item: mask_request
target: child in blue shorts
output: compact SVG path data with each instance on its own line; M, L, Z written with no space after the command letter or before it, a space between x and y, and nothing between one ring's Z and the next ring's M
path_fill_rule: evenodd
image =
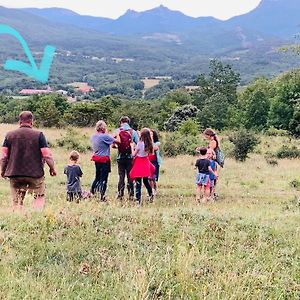
M198 168L198 171L196 179L196 185L197 183L196 192L196 199L199 203L203 195L203 201L203 203L207 201L210 195L210 175L209 177L210 172L213 173L216 177L218 176L216 172L212 170L211 165L211 163L207 156L207 148L203 147L199 148L200 155L199 159L196 162L195 167ZM203 194L202 193L202 187L203 189Z

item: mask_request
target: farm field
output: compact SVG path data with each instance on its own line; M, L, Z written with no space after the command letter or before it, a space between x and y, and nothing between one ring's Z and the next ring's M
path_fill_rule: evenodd
M52 147L58 174L54 179L49 177L46 168L47 204L44 212L33 212L30 208L31 198L27 197L25 202L26 210L24 214L12 213L10 207L9 182L2 178L0 185L0 299L300 299L300 205L298 196L300 195L299 160L277 159L278 164L270 165L264 157L266 152L274 152L284 145L291 143L299 147L300 143L287 137L261 137L262 143L244 164L227 157L225 169L220 170L220 181L217 188L220 196L217 202L198 205L195 201L195 171L193 167L196 158L191 156L179 156L175 158L164 158L159 185L159 193L153 204L145 202L141 208L130 202L120 202L116 200L117 170L115 163L109 178L108 203L100 203L92 198L78 203L67 203L65 199L65 176L62 169L68 161L69 150L55 145L65 130L45 129L44 132ZM83 171L82 186L87 191L94 177L94 167L90 160L91 152L81 153L80 164ZM93 129L80 129L88 145ZM2 124L0 132L2 141L6 132L16 126Z

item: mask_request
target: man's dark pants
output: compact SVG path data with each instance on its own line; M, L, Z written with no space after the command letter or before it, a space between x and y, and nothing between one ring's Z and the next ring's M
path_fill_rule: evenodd
M117 160L118 166L119 181L118 184L118 197L120 198L124 197L125 183L125 176L127 176L127 184L128 194L131 199L134 195L134 186L129 174L132 168L132 158L120 158Z

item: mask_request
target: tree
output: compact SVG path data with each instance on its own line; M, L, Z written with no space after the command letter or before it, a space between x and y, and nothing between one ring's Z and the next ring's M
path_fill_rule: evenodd
M250 153L254 150L255 146L259 144L259 139L252 133L245 129L239 129L241 130L232 133L229 137L230 142L234 143L233 155L236 160L242 162L246 160L248 153Z
M262 129L267 127L269 111L270 109L271 99L273 95L273 87L271 82L264 78L259 78L249 85L239 94L238 99L238 108L240 115L240 124L235 124L243 126L248 129Z
M240 75L232 70L231 65L223 65L221 61L215 60L211 60L210 65L210 72L207 78L204 74L200 74L197 80L198 89L193 92L193 104L199 108L200 112L198 116L198 120L203 127L213 127L217 129L221 129L225 127L229 124L229 113L230 107L236 105L237 101L237 89L240 79Z
M102 106L97 103L77 103L73 105L65 112L64 117L64 119L68 125L69 124L75 126L83 127L88 126L94 126L97 121L102 119L103 120L107 121L107 114Z
M15 99L8 97L1 97L0 102L0 122L7 123L14 123L18 121L18 117L21 111L26 110L28 110L28 101L24 99Z
M69 109L64 113L64 119L66 123L75 126L83 127L87 126L91 126L95 125L97 121L102 120L106 121L108 123L113 120L113 113L116 108L121 105L120 101L118 99L111 96L105 96L98 100L93 102L81 102L71 105Z
M130 122L131 126L135 129L140 129L144 127L155 127L158 119L158 114L159 108L156 102L150 101L146 101L143 100L139 101L125 101L114 111L113 116L113 122L117 125L119 120L122 115L126 115L130 118Z
M278 129L284 129L296 134L297 130L294 133L295 127L296 129L295 122L297 121L292 118L298 118L296 113L294 112L298 110L298 105L300 97L300 68L286 73L279 77L274 81L275 91L275 95L272 100L270 109L269 118L269 125L273 126Z
M187 135L196 136L199 132L199 124L197 124L193 119L189 119L183 122L182 122L178 129L178 130L182 135L187 136Z
M298 99L297 103L294 107L294 110L293 115L290 121L289 125L289 129L291 133L299 137L300 135L300 99Z
M216 94L220 94L225 95L229 104L233 104L237 98L237 88L239 84L240 80L240 74L234 71L230 65L225 65L220 61L215 59L210 61L210 72L206 78L204 74L200 74L196 82L199 87L199 89L194 92L194 103L197 107L197 94L200 93L200 103L198 104L203 104L203 99L208 98Z
M177 89L176 91L170 92L166 95L164 100L168 103L172 102L177 103L178 103L179 106L188 105L186 104L191 104L192 100L192 98L190 94L184 89Z
M55 127L53 126L59 127L62 123L61 116L62 116L60 112L56 106L55 107L55 102L50 98L44 98L39 104L37 109L35 113L36 119L38 124L45 127Z
M66 98L60 95L56 94L49 95L41 95L43 96L36 95L32 96L29 100L27 105L27 109L33 112L36 118L38 124L47 127L51 127L55 126L58 127L62 126L63 122L63 115L65 111L69 108L69 104Z
M227 99L225 95L221 94L215 94L206 100L206 104L204 105L202 109L200 109L198 115L197 114L197 119L201 126L202 127L211 127L220 130L227 126L228 122L228 105L226 105L227 101Z
M196 106L192 105L186 105L179 107L176 109L175 110L171 117L165 122L165 129L169 131L176 131L181 124L191 118L195 118L198 112L198 108Z

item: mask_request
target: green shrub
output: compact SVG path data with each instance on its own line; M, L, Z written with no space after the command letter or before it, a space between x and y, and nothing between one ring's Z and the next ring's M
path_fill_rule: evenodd
M199 146L200 142L200 140L194 136L188 135L184 135L179 132L174 132L176 133L170 133L166 134L162 142L162 154L169 157L180 155L195 155L195 149Z
M300 189L300 181L296 179L295 179L290 182L290 186L298 190Z
M277 158L281 159L288 158L290 159L295 158L299 158L300 156L300 150L295 146L289 147L283 146L277 151L276 156Z
M251 132L244 129L242 129L232 133L229 137L230 142L232 142L234 146L234 148L232 152L234 158L238 161L245 161L247 157L248 153L249 153L253 152L254 148L259 144L259 139Z
M65 136L63 136L59 139L56 140L58 147L62 147L68 150L76 150L79 152L84 153L91 150L91 145L86 141L89 141L89 139L86 135L82 135L75 130L68 128L66 132Z
M287 130L279 129L273 128L275 127L271 127L269 128L265 131L265 134L268 136L287 136L289 135Z
M168 131L176 131L182 123L190 119L191 118L195 118L198 112L198 108L195 106L190 104L188 105L184 105L177 108L175 110L173 114L165 123L165 129Z
M190 119L184 122L179 126L178 131L183 135L191 135L196 136L199 132L199 124L198 124L192 119Z

